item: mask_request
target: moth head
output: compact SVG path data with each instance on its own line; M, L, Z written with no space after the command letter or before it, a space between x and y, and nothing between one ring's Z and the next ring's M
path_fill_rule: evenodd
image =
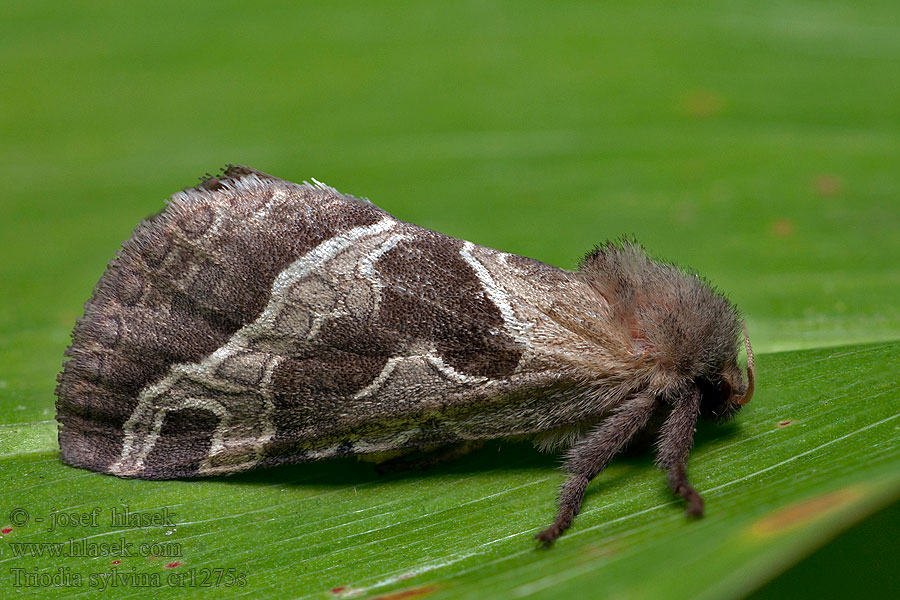
M662 397L677 397L689 388L699 388L701 395L701 415L716 419L730 419L752 398L754 385L753 356L745 323L743 329L748 361L746 375L738 363L742 322L737 308L708 282L693 271L683 269L673 264L651 259L643 248L633 240L603 243L587 255L580 265L579 272L597 303L604 311L594 336L606 336L597 343L615 345L619 340L644 365L649 365L649 388Z
M743 406L750 402L755 388L755 374L753 353L746 324L743 324L744 341L747 355L746 382L736 359L728 362L717 372L699 376L694 380L701 393L701 415L705 417L720 420L726 420L732 418Z

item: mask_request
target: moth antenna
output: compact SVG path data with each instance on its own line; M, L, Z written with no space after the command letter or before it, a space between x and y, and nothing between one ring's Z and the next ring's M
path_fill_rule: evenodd
M739 404L744 405L750 402L754 392L755 385L754 358L746 322L743 322L743 329L745 337L745 344L747 355L747 372L748 386L744 395L737 400Z

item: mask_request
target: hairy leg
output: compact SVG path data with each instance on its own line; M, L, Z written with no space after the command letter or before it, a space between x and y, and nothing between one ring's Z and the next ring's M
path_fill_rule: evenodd
M705 506L701 497L688 482L686 472L686 462L693 442L694 432L699 411L700 393L696 388L679 398L661 429L658 441L657 465L668 472L668 482L673 492L681 496L688 503L686 514L701 517Z
M601 472L612 459L628 442L635 434L645 426L657 405L655 397L642 394L629 399L623 406L593 429L589 434L570 451L569 456L562 469L571 474L561 487L558 502L558 512L554 524L534 537L547 546L558 538L571 524L578 512L587 486L591 479Z

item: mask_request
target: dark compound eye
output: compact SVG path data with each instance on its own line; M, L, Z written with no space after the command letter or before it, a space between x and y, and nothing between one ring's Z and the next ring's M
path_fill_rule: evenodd
M729 412L728 407L732 392L732 387L728 382L721 378L712 380L702 377L694 380L700 390L701 394L701 415L708 418L718 419L727 418Z
M731 396L732 392L732 386L728 382L723 379L716 380L716 387L719 393L723 400L727 400Z

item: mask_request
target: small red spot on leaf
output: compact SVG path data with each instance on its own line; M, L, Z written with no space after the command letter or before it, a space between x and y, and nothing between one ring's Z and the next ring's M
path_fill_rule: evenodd
M0 530L3 534L7 534L12 532L12 528L8 527L7 527Z
M175 568L181 565L181 562L177 561L173 562L166 564L166 568Z
M793 421L791 420L786 420L778 423L778 427L785 427L792 424Z
M374 598L371 600L409 600L421 597L431 593L438 588L434 585L412 588L392 593Z
M851 486L816 497L807 499L777 510L755 522L750 529L751 534L757 537L763 537L776 534L806 525L822 517L854 502L864 495L863 489L858 486Z
M344 586L339 586L332 588L331 592L335 594L339 593L345 590L347 588Z
M112 565L116 565L120 564L121 561L117 559L113 560L111 562Z
M692 117L697 118L706 118L718 115L722 110L724 103L722 97L715 92L706 90L696 90L689 93L684 97L683 106L686 113Z
M604 558L615 555L621 551L621 548L618 540L613 540L612 542L601 546L590 546L585 549L586 554L594 558Z
M785 238L789 237L794 233L795 227L792 221L784 219L779 219L772 222L771 229L773 235L780 238Z
M813 181L813 188L816 193L821 196L833 196L839 194L843 187L843 182L841 178L837 176L828 174L822 174L815 177Z

